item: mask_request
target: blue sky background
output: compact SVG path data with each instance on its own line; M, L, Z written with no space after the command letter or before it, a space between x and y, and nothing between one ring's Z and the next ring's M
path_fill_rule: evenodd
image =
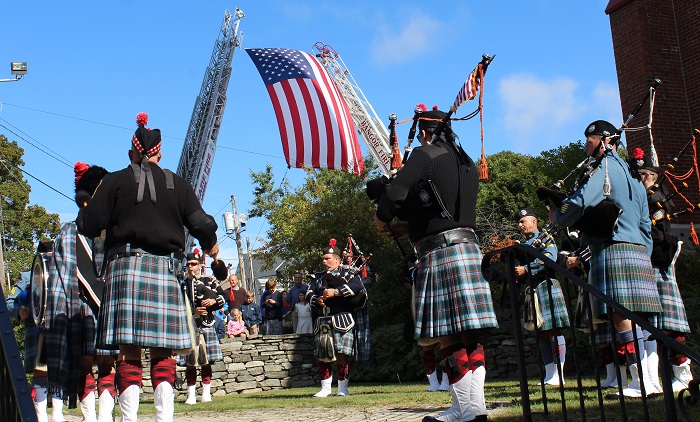
M149 126L163 131L163 166L176 170L194 104L226 11L240 7L246 15L242 20L243 48L282 47L310 51L317 41L335 48L381 119L395 112L400 120L410 118L416 103L447 109L483 53L496 56L485 78L484 110L486 154L507 150L532 155L581 139L584 128L593 120L606 119L619 126L622 122L609 21L604 11L608 0L577 2L547 0L484 2L450 1L431 2L329 1L150 1L80 2L13 2L1 8L0 78L10 78L10 61L27 61L29 72L20 82L0 83L0 122L18 135L0 127L0 132L24 148L25 170L71 198L74 190L72 163L83 161L117 171L128 164L127 154L137 112L149 112ZM302 169L286 169L275 115L262 80L244 50L234 54L226 108L204 206L220 223L221 258L236 264L235 241L224 237L222 213L230 209L230 197L235 194L239 212L246 212L253 197L249 171L263 171L267 162L273 165L278 184L284 174L295 187L304 177ZM30 200L69 221L78 211L73 201L27 176L32 188ZM465 150L474 158L480 157L479 119L454 124ZM244 233L255 247L268 228L263 218L251 219ZM405 146L409 125L398 127L401 149ZM475 109L476 102L467 103L458 110L460 117Z

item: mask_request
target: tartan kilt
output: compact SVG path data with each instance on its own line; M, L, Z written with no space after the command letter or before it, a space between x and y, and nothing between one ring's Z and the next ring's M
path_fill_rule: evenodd
M415 328L414 333L415 338L429 338L456 334L469 330L492 328L499 327L494 311L489 284L484 280L480 268L482 255L477 243L460 243L448 247L435 249L420 257L416 270L413 288Z
M212 364L219 361L223 361L223 356L221 347L219 339L217 335L214 327L208 327L200 326L200 329L204 337L205 343L206 343L207 357L209 364Z
M605 322L593 325L595 326L594 336L595 342L597 346L607 345L608 344L612 345L613 341L613 334L616 334L617 332L611 328L609 320Z
M662 309L650 259L644 246L627 243L604 242L591 245L591 266L589 274L589 283L631 311L639 313L661 313ZM608 313L607 306L604 302L592 296L593 317L598 317Z
M25 324L24 329L24 368L26 373L30 373L34 370L38 349L38 343L40 338L40 334L43 330L43 329L35 325L33 321L29 324Z
M95 347L97 326L97 320L91 309L85 301L81 301L81 335L82 339L81 352L81 356L91 356L95 355L102 356L107 356L115 354L115 350L99 349Z
M675 268L671 265L668 271L653 267L657 287L663 311L659 314L649 318L650 322L657 328L670 331L685 333L691 333L684 304L675 277Z
M539 328L541 331L567 327L570 325L568 312L564 295L558 280L554 279L549 279L551 283L552 296L550 301L549 291L547 284L547 280L541 282L536 286L536 290L538 297L540 310L543 320L542 326ZM551 305L554 309L554 320L552 317Z
M331 330L333 334L336 353L341 353L350 356L354 356L354 334L355 330L351 329L344 333L332 327L331 324Z
M116 350L120 344L142 347L155 347L169 349L184 349L192 347L188 330L188 324L183 294L176 276L169 269L171 258L151 255L141 255L116 259L108 263L97 332L97 347Z

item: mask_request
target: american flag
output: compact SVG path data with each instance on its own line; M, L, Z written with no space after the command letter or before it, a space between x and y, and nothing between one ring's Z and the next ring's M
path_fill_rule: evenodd
M285 156L288 166L339 169L359 174L363 171L364 166L357 134L347 104L328 73L312 55L298 50L275 48L245 49L256 66L266 86L273 104L279 128Z
M478 84L479 70L482 64L479 64L469 75L466 80L463 86L459 92L457 96L453 105L453 109L455 110L464 103L471 100L475 97L478 90Z

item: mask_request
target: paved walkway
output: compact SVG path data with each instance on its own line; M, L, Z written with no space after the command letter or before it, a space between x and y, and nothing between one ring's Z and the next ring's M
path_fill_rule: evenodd
M421 421L424 416L438 414L445 409L425 408L367 408L359 411L353 408L328 408L317 407L306 409L301 408L279 409L254 409L223 413L217 412L198 412L178 413L174 415L174 422L287 422L310 421L321 421L364 422L368 421L387 422L398 422ZM79 422L83 418L66 414L65 419L69 422ZM138 420L152 420L153 415L145 415Z

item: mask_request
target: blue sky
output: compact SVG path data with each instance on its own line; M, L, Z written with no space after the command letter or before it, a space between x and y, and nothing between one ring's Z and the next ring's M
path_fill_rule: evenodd
M149 112L149 126L163 131L163 166L176 170L192 111L226 9L241 8L246 15L240 23L245 48L284 47L310 52L316 41L328 44L337 51L381 119L395 112L400 120L410 118L416 103L448 109L465 79L484 53L496 56L485 77L484 104L486 154L506 150L533 155L582 138L582 132L589 122L604 118L619 126L622 122L609 19L604 12L608 0L577 2L547 0L484 2L450 1L431 2L333 1L210 1L84 2L15 2L4 6L0 20L3 32L0 44L0 78L10 78L10 61L28 61L29 73L20 82L0 83L0 122L18 135L0 127L0 132L24 148L25 171L73 198L73 163L79 160L114 170L125 168L137 112ZM221 257L236 264L235 242L223 236L222 212L230 210L230 197L235 194L239 212L246 212L253 197L249 174L272 164L279 184L284 174L294 186L302 183L304 171L286 168L274 112L261 78L247 54L240 49L234 55L226 109L204 207L220 224ZM30 200L69 221L78 212L74 202L28 177L32 189ZM474 158L480 157L479 119L454 124L464 148ZM244 233L255 247L268 228L263 219L251 219ZM402 149L406 144L408 124L397 128ZM477 102L466 103L457 111L460 116L474 110Z

